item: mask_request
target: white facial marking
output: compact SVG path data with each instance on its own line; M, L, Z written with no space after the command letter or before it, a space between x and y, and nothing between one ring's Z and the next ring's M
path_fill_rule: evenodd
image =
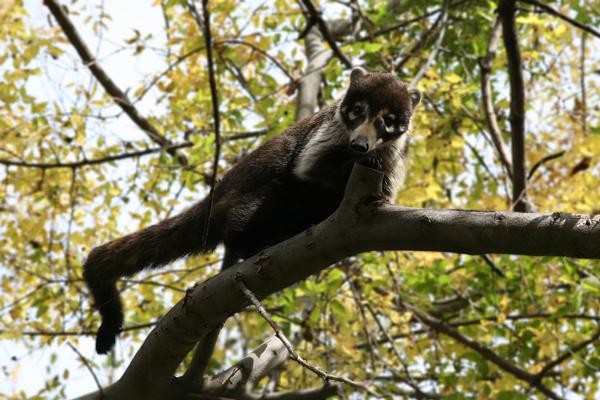
M372 121L366 120L352 132L350 138L350 143L354 140L359 137L363 137L367 139L367 142L369 147L369 151L374 149L376 147L377 137L377 131L373 125Z

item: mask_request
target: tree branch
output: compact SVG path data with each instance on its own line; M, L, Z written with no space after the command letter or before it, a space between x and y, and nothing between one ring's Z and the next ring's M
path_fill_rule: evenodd
M579 22L563 14L551 7L539 1L535 0L521 0L522 2L530 4L540 8L549 14L553 15L567 22L572 25L577 27L599 38L600 38L600 31Z
M537 170L545 163L555 159L561 157L567 152L563 151L559 151L559 152L552 154L549 155L544 157L535 163L530 170L527 176L527 180L530 180L534 175Z
M257 348L233 366L213 377L207 378L201 388L203 393L209 394L228 395L243 395L248 393L263 377L267 376L270 371L284 363L288 358L288 353L282 342L277 337L271 336Z
M175 144L131 152L127 152L115 155L108 156L95 159L87 159L70 162L60 162L52 163L34 162L20 161L0 158L0 164L3 165L43 169L68 168L76 168L122 160L130 158L134 158L159 152L179 149L193 146L193 143L189 142L185 142L183 143Z
M98 63L70 20L63 8L56 0L44 0L44 4L46 5L77 52L84 64L90 71L111 97L138 127L144 131L148 137L156 143L164 147L168 147L174 144L164 136L144 117L137 110L126 95L107 74L104 70ZM175 148L168 149L168 153L176 157L183 165L187 165L187 160L184 156L177 153Z
M491 73L492 64L495 57L499 39L502 31L499 19L497 19L494 24L488 44L486 56L479 58L479 63L481 70L481 83L482 103L485 116L488 125L491 138L501 163L504 167L509 177L512 179L512 166L503 141L501 132L494 109L492 96Z
M534 387L551 399L558 400L562 398L543 385L536 375L531 374L497 355L496 353L472 339L467 337L436 318L423 312L413 305L403 303L402 305L411 312L424 324L438 332L442 333L454 339L458 342L470 348L478 353L483 357L522 381L527 382L530 386Z
M212 51L212 40L210 20L210 13L208 0L202 0L202 18L199 14L194 4L194 0L188 0L187 5L199 28L203 33L206 44L206 51L209 79L213 118L213 127L215 135L215 152L213 162L213 169L210 181L210 191L208 197L208 216L204 225L203 230L202 246L205 247L208 235L211 220L214 198L214 189L216 184L217 178L221 147L220 120L219 103L215 72Z
M438 28L441 22L446 18L443 12L441 12L434 22L421 36L414 44L406 53L402 59L396 64L395 69L399 70L416 54L426 45L430 37Z
M328 27L326 22L323 20L321 11L317 9L311 0L302 0L302 2L306 8L308 12L313 23L316 23L321 33L333 52L346 68L352 68L352 63L341 50L337 44Z
M316 110L318 103L318 96L322 70L327 64L331 56L331 51L324 48L322 41L322 37L317 27L313 26L308 32L304 39L307 63L304 75L299 81L296 111L296 122L312 115Z
M435 42L432 47L429 55L426 61L419 69L410 82L410 86L415 87L418 82L426 72L429 68L436 57L446 32L447 25L449 0L444 0L442 5L442 9L441 13L435 24L440 26Z
M525 154L525 93L523 75L523 64L518 39L515 16L516 10L516 0L501 0L498 7L500 19L502 24L503 39L508 61L508 70L510 85L510 115L512 158L513 171L512 175L513 187L513 210L520 212L530 211L531 207L527 197L526 163Z
M329 381L335 381L347 384L353 387L366 392L373 396L379 396L372 391L364 384L356 382L347 378L331 374L320 369L320 368L309 363L295 351L294 347L284 334L283 332L276 322L270 317L265 309L256 297L253 292L249 290L243 282L243 278L241 274L234 277L239 288L250 302L254 305L259 313L267 322L275 332L276 337L281 341L287 350L291 358L303 367L314 373L326 382Z
M231 315L245 308L248 299L238 289L235 277L242 276L246 286L260 299L308 277L337 261L360 252L372 250L420 250L453 252L473 254L500 253L600 258L600 215L594 216L560 213L549 214L484 212L451 210L426 210L397 207L372 201L381 190L383 174L362 166L355 166L344 197L338 209L325 221L222 272L217 276L187 291L183 299L166 314L145 341L120 380L108 390L118 392L120 396L135 396L149 399L168 398L171 388L172 377L181 361L201 337L217 327Z
M577 352L583 349L594 342L600 338L600 330L597 330L595 334L588 339L566 350L562 355L558 357L554 360L545 365L542 369L535 377L539 382L547 375L551 372L551 370L574 355Z
M104 396L104 392L101 385L99 380L95 372L89 362L83 355L71 342L67 342L68 347L70 347L76 354L80 359L86 368L90 373L95 383L98 388L98 391L101 396Z

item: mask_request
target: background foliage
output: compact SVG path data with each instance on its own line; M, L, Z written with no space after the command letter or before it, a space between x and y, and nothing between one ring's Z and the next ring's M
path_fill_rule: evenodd
M204 38L184 2L154 0L152 12L164 15L163 25L150 30L138 28L134 17L127 21L127 33L117 42L104 40L114 23L102 1L68 3L68 11L102 65L116 54L126 55L131 63L107 70L142 113L171 142L185 145L186 165L158 147L124 115L80 61L64 34L39 3L10 0L0 4L0 295L1 381L14 379L20 360L9 360L11 342L34 351L50 347L57 353L48 366L47 382L44 388L6 387L4 397L62 397L70 383L70 371L82 368L80 363L63 365L67 342L83 348L103 382L107 382L132 355L149 328L194 283L216 273L221 252L196 257L121 282L130 330L109 360L93 356L88 340L99 324L81 277L81 264L90 248L176 213L206 195L215 150ZM599 262L545 257L477 256L431 253L363 253L269 299L267 305L306 358L326 369L365 382L383 394L411 397L418 391L447 398L543 398L536 391L477 352L428 327L398 305L398 298L432 314L509 362L536 374L550 361L566 355L543 382L559 395L592 400L599 395L600 346L594 341L577 350L577 345L598 334L600 285ZM362 22L339 43L348 58L372 70L391 70L410 82L434 51L432 62L416 85L426 96L415 118L409 175L397 202L405 206L506 210L511 208L510 179L496 156L481 105L480 58L486 56L497 7L496 1L451 1L443 33L435 24L442 1L361 1L320 2L326 20L356 17ZM516 19L524 64L527 104L526 154L529 167L548 156L563 153L541 164L529 180L529 197L538 210L600 213L599 39L522 1ZM306 59L301 35L308 22L297 2L211 1L213 40L224 142L219 163L219 176L255 147L294 122L298 81L303 76ZM228 321L210 368L217 372L260 342L271 329L255 312L245 312ZM504 141L509 146L509 95L505 49L501 44L491 66L494 103ZM596 1L564 0L547 3L587 26L600 26L600 4ZM325 103L341 95L348 80L348 70L335 56L325 67L320 101ZM290 364L269 384L289 389L313 386L318 379L297 365ZM130 155L150 148L146 155Z

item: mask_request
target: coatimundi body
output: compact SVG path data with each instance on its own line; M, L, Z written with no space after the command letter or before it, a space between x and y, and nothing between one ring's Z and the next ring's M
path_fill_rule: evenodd
M403 177L405 156L412 113L421 96L417 90L410 89L391 73L367 73L364 69L356 68L351 73L349 88L343 98L312 116L288 128L285 132L262 145L235 165L215 186L208 234L203 233L206 222L209 200L205 199L178 215L93 249L84 265L84 277L94 298L96 308L100 311L102 322L97 334L96 349L98 353L106 353L112 348L123 323L123 313L116 282L118 278L132 275L146 268L157 268L186 255L211 251L220 243L224 243L228 256L237 259L250 257L264 248L282 241L325 219L336 209L341 201L353 164L357 162L384 173L383 194L392 199Z

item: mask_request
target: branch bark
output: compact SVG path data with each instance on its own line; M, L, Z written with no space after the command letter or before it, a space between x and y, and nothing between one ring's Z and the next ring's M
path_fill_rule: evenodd
M337 261L360 252L372 250L419 250L453 252L473 254L500 253L600 258L600 215L594 216L560 213L548 214L446 210L428 210L397 207L372 201L375 195L380 192L382 176L378 171L355 165L344 199L336 212L320 224L290 239L263 251L255 256L224 271L217 276L187 291L183 299L169 311L147 338L120 380L106 391L109 398L124 398L141 397L149 399L168 398L172 388L172 377L181 361L200 338L221 324L226 318L243 309L248 303L246 296L238 288L236 277L242 276L246 286L260 299L304 279Z
M512 161L513 171L512 175L513 187L513 210L520 212L530 211L531 207L527 197L527 188L525 150L525 94L523 74L523 64L519 45L515 15L516 11L516 0L501 0L498 7L500 19L502 24L503 39L508 61L508 70L510 85L510 115L511 135Z
M83 62L105 90L137 126L144 131L149 138L156 143L164 147L168 147L173 146L173 143L159 132L146 118L142 116L131 102L126 94L120 89L99 64L79 34L77 30L65 12L62 6L55 0L44 0L44 2L75 49ZM168 153L176 157L183 165L187 165L187 159L182 155L177 153L175 148L169 148Z

